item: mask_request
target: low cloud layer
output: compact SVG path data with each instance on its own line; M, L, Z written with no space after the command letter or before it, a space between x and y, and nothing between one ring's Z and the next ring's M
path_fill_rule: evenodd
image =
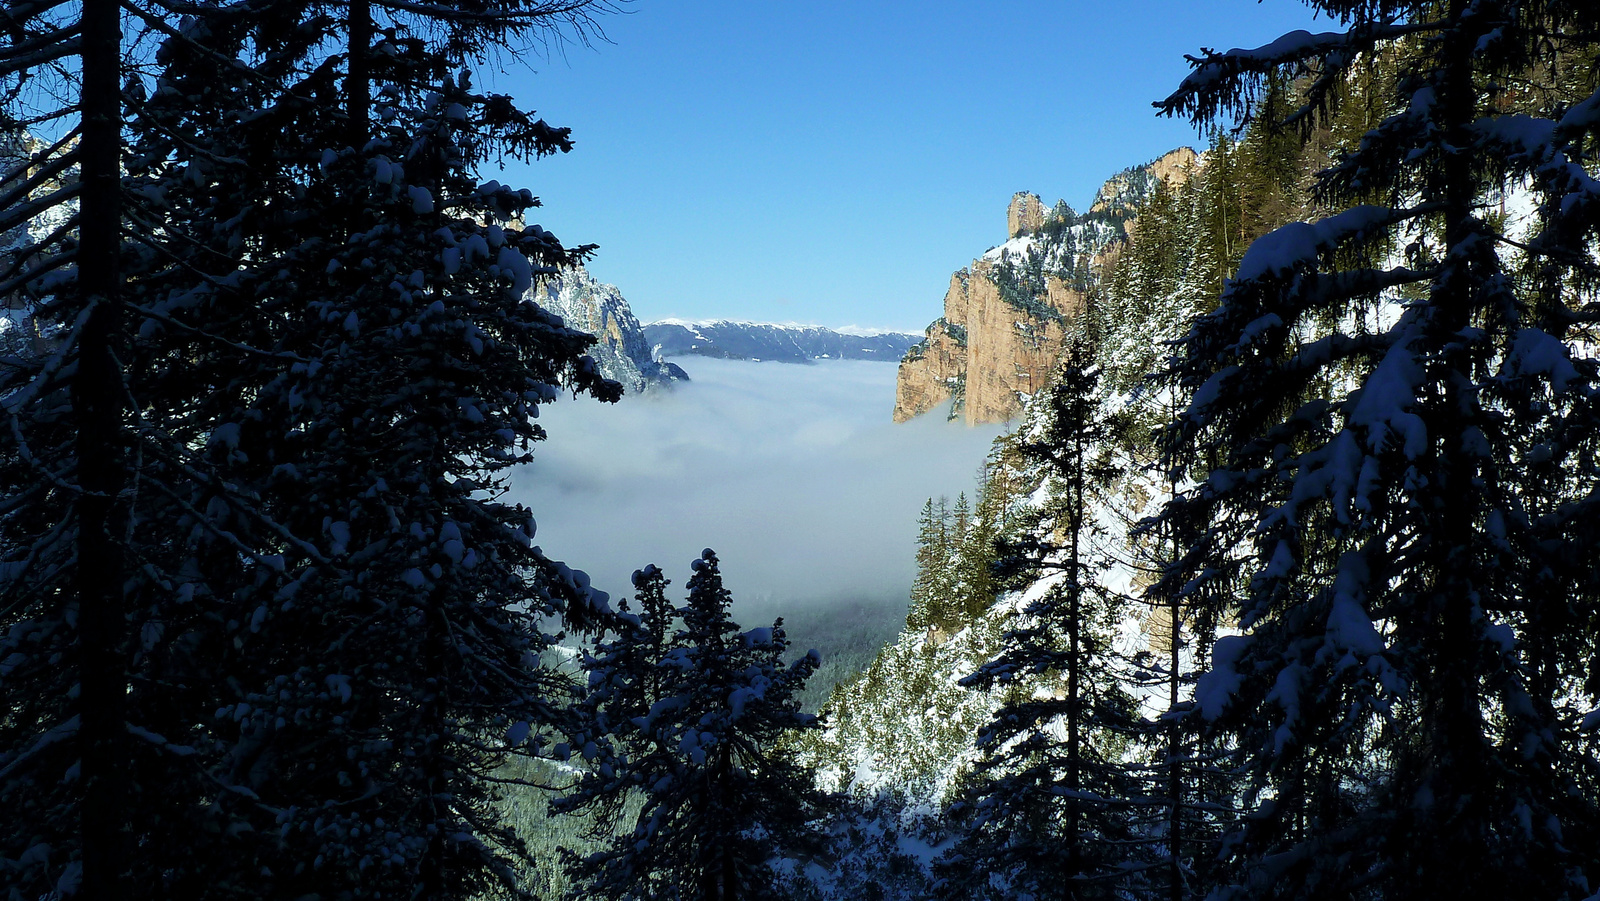
M717 549L727 585L746 611L800 601L903 598L913 576L917 516L926 497L973 490L980 465L999 427L968 428L933 414L899 426L890 422L897 368L883 363L834 361L808 366L695 358L685 364L693 381L668 392L625 398L615 406L568 398L545 408L540 417L550 436L536 452L537 460L513 477L513 497L533 509L539 527L536 541L551 555L585 571L614 598L631 595L630 573L649 562L662 566L680 596L690 560L705 546Z

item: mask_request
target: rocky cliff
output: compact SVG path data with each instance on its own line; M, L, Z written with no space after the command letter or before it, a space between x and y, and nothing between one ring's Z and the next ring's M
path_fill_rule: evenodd
M1090 209L1090 213L1103 212L1115 213L1127 217L1148 198L1158 182L1165 182L1170 188L1182 184L1199 165L1201 157L1190 147L1180 147L1145 165L1132 167L1113 176L1099 189Z
M822 359L850 359L892 362L900 359L919 340L917 335L895 332L871 332L839 331L816 326L744 322L728 320L689 321L667 319L646 324L643 331L656 357L692 355L731 359L808 363Z
M1045 220L1045 210L1039 197L1029 192L1019 192L1014 194L1007 213L1008 225L1008 239L1035 233L1042 227Z
M1200 161L1193 150L1182 147L1150 163L1118 173L1101 188L1089 212L1080 214L1061 201L1047 211L1037 195L1024 192L1013 195L1006 214L1009 239L952 276L944 300L944 315L929 326L922 342L911 348L901 360L893 418L900 423L952 401L949 416L973 424L1004 422L1016 417L1025 399L1044 386L1059 359L1064 339L1086 309L1095 281L1126 234L1133 212L1158 182L1180 183Z
M654 360L644 331L616 286L598 282L581 266L546 278L530 290L528 298L562 317L567 326L594 334L599 341L589 352L605 376L621 383L627 393L639 393L651 387L689 379L685 371L673 363Z

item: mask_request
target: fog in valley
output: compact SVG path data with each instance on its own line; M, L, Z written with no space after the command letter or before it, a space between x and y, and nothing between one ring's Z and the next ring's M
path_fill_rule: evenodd
M614 600L631 595L630 573L649 562L661 566L673 582L672 596L681 597L690 561L706 546L718 551L739 620L748 626L780 614L789 618L797 644L828 628L877 636L900 623L913 574L917 516L925 498L973 491L977 472L1000 426L970 428L933 413L899 426L890 421L897 367L878 362L824 361L811 365L734 361L695 357L680 360L692 380L674 388L625 398L614 406L570 397L543 408L540 419L550 436L536 451L536 461L514 475L512 497L532 508L539 524L536 540L548 554L588 573ZM849 642L846 635L832 635L826 643Z

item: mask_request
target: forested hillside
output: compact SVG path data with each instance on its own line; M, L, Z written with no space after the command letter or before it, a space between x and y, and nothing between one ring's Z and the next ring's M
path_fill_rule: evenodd
M1486 861L1475 876L1507 893L1524 859L1567 859L1575 869L1541 874L1543 898L1590 884L1595 857L1564 837L1594 828L1596 692L1592 662L1596 636L1589 576L1562 567L1588 540L1561 525L1592 497L1582 453L1593 357L1584 264L1548 256L1558 223L1594 248L1591 220L1563 219L1595 183L1554 150L1523 144L1519 130L1592 94L1588 60L1559 54L1495 98L1474 152L1502 167L1474 180L1461 214L1500 240L1484 274L1448 290L1454 233L1432 221L1435 169L1402 170L1438 147L1404 129L1435 111L1395 84L1422 85L1431 45L1400 39L1320 80L1280 65L1285 57L1334 66L1327 44L1285 42L1286 57L1243 54L1205 63L1170 108L1191 110L1212 72L1256 71L1256 92L1228 95L1251 118L1239 132L1216 131L1185 179L1157 180L1129 211L1128 238L1110 246L1049 388L1032 395L1012 433L997 442L973 503L929 500L907 630L859 679L834 691L828 725L802 743L824 786L891 810L902 827L942 835L949 850L928 870L931 890L980 897L1056 897L1064 880L1086 896L1188 897L1215 887L1253 897L1414 897L1433 893L1414 873L1476 892L1442 869L1439 849L1385 850L1383 830L1425 829ZM1452 320L1475 351L1476 413L1458 413L1424 388L1457 349L1420 350L1421 311L1460 290L1501 292L1499 304ZM1461 512L1453 564L1425 565L1448 529L1431 515L1408 519L1405 509L1457 509L1464 499L1426 487L1467 476L1425 475L1419 460L1459 466L1462 453L1494 490ZM1436 711L1465 688L1482 712L1448 727ZM1469 817L1413 800L1449 790L1476 807ZM1570 586L1545 613L1528 579ZM1517 528L1548 536L1542 550L1512 550ZM1233 390L1236 412L1219 421L1217 392ZM1446 413L1474 424L1441 433ZM1541 775L1509 775L1537 758ZM1557 283L1539 274L1577 265ZM1474 598L1454 626L1447 611ZM1558 468L1544 455L1578 453ZM1264 373L1239 384L1247 364Z

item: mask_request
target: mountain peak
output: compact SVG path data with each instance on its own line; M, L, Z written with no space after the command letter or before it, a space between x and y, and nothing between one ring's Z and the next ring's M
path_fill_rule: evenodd
M588 351L605 377L621 382L628 393L639 393L649 388L689 379L683 370L674 364L658 362L651 357L648 339L617 286L598 282L583 266L577 265L546 277L529 291L530 299L560 316L568 326L595 335L597 343Z
M1108 259L1109 248L1126 237L1131 219L1158 184L1180 185L1203 161L1191 147L1180 147L1150 162L1124 170L1105 181L1088 213L1080 214L1064 203L1046 209L1037 193L1013 193L1007 209L1008 239L953 275L944 302L944 315L927 328L926 337L902 359L893 418L903 422L951 401L950 416L975 424L1007 421L1019 413L1025 400L1044 386L1058 361L1068 325L1088 308L1090 288Z
M1045 209L1039 196L1030 192L1017 192L1013 196L1008 207L1007 218L1008 238L1014 238L1035 233L1043 226L1045 219Z
M1191 147L1183 146L1166 153L1152 161L1126 169L1107 180L1098 191L1090 209L1090 213L1108 213L1125 217L1148 197L1157 183L1165 183L1170 189L1181 185L1203 163L1202 156Z

